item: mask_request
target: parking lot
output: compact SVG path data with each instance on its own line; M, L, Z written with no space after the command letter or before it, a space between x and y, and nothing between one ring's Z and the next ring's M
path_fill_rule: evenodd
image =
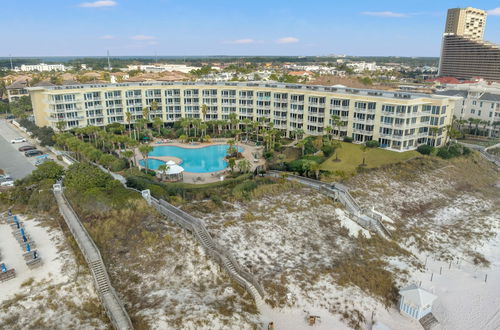
M20 179L30 174L35 168L34 164L36 160L35 157L25 157L23 152L19 152L18 148L24 145L31 144L29 143L20 143L12 144L11 140L18 137L28 137L12 127L5 120L1 119L0 122L0 168L2 169L14 179Z

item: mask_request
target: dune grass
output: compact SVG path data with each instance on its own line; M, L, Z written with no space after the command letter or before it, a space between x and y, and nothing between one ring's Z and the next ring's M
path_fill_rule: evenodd
M333 172L341 171L347 175L354 173L359 165L363 164L363 158L365 155L365 160L366 168L373 168L388 164L394 163L416 157L420 155L417 151L396 152L377 148L368 148L364 154L361 145L356 144L341 142L342 147L337 149L339 162L335 161L336 157L336 154L334 154L321 164L321 169Z

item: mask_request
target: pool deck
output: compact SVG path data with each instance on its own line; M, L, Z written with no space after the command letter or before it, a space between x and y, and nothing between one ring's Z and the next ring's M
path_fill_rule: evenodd
M230 169L226 167L226 169L214 172L200 173L186 172L188 171L183 172L183 182L188 183L194 183L198 184L222 181L227 174L230 173ZM202 143L185 143L174 140L165 140L169 142L157 143L164 140L156 140L149 143L152 147L159 146L175 146L184 148L195 149L201 148L214 145L221 145L226 144L230 139L214 139L210 142ZM242 156L246 159L250 161L252 172L258 165L264 165L265 161L262 157L262 149L263 148L240 142L236 142L236 146L243 148ZM182 166L182 160L176 157L168 156L154 156L148 158L161 160L165 162L171 160ZM143 159L142 155L136 149L136 156L138 162ZM258 154L258 160L254 160L254 154ZM237 167L234 171L238 171Z

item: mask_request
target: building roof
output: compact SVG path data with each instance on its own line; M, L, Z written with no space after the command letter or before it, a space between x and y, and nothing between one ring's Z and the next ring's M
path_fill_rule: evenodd
M478 99L482 100L493 101L500 102L500 94L486 93L485 93Z
M435 93L439 95L452 96L456 96L466 98L468 95L468 91L464 90L446 90L444 91L440 91Z
M18 80L16 81L10 85L5 88L9 89L22 89L27 87L27 80Z
M459 84L461 83L460 80L457 79L453 77L439 77L437 78L428 80L428 81L433 82L438 82L444 84Z
M33 85L35 87L40 87L51 86L55 86L55 85L48 81L41 81Z
M410 302L417 306L424 306L431 305L437 297L433 294L419 287L415 284L413 284L400 290L399 293L405 300Z
M67 92L76 91L82 88L90 88L95 89L121 87L147 86L153 88L157 86L183 86L195 88L210 88L213 86L228 86L225 88L237 87L276 88L285 89L292 93L304 91L313 91L323 93L329 93L350 95L369 96L395 100L412 100L424 98L436 99L451 98L454 96L408 92L369 89L349 88L338 88L330 86L318 85L293 84L276 82L238 82L224 81L218 82L214 81L196 82L186 82L180 81L172 82L162 81L132 82L128 80L122 83L94 82L84 84L64 86L34 87L28 87L27 90L57 90L61 92Z

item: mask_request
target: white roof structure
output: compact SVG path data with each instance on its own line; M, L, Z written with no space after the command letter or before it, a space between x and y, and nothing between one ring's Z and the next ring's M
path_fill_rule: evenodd
M408 301L412 303L416 306L424 306L431 305L437 297L433 294L419 287L415 283L409 286L400 290L399 293L403 297L405 301Z
M166 162L166 165L172 166L170 165L176 165L176 163L172 160L170 160Z
M173 165L168 164L172 161L168 161L167 164L168 167L166 171L160 171L164 174L169 175L174 175L182 173L184 170L184 168L178 165L176 165L173 161Z

